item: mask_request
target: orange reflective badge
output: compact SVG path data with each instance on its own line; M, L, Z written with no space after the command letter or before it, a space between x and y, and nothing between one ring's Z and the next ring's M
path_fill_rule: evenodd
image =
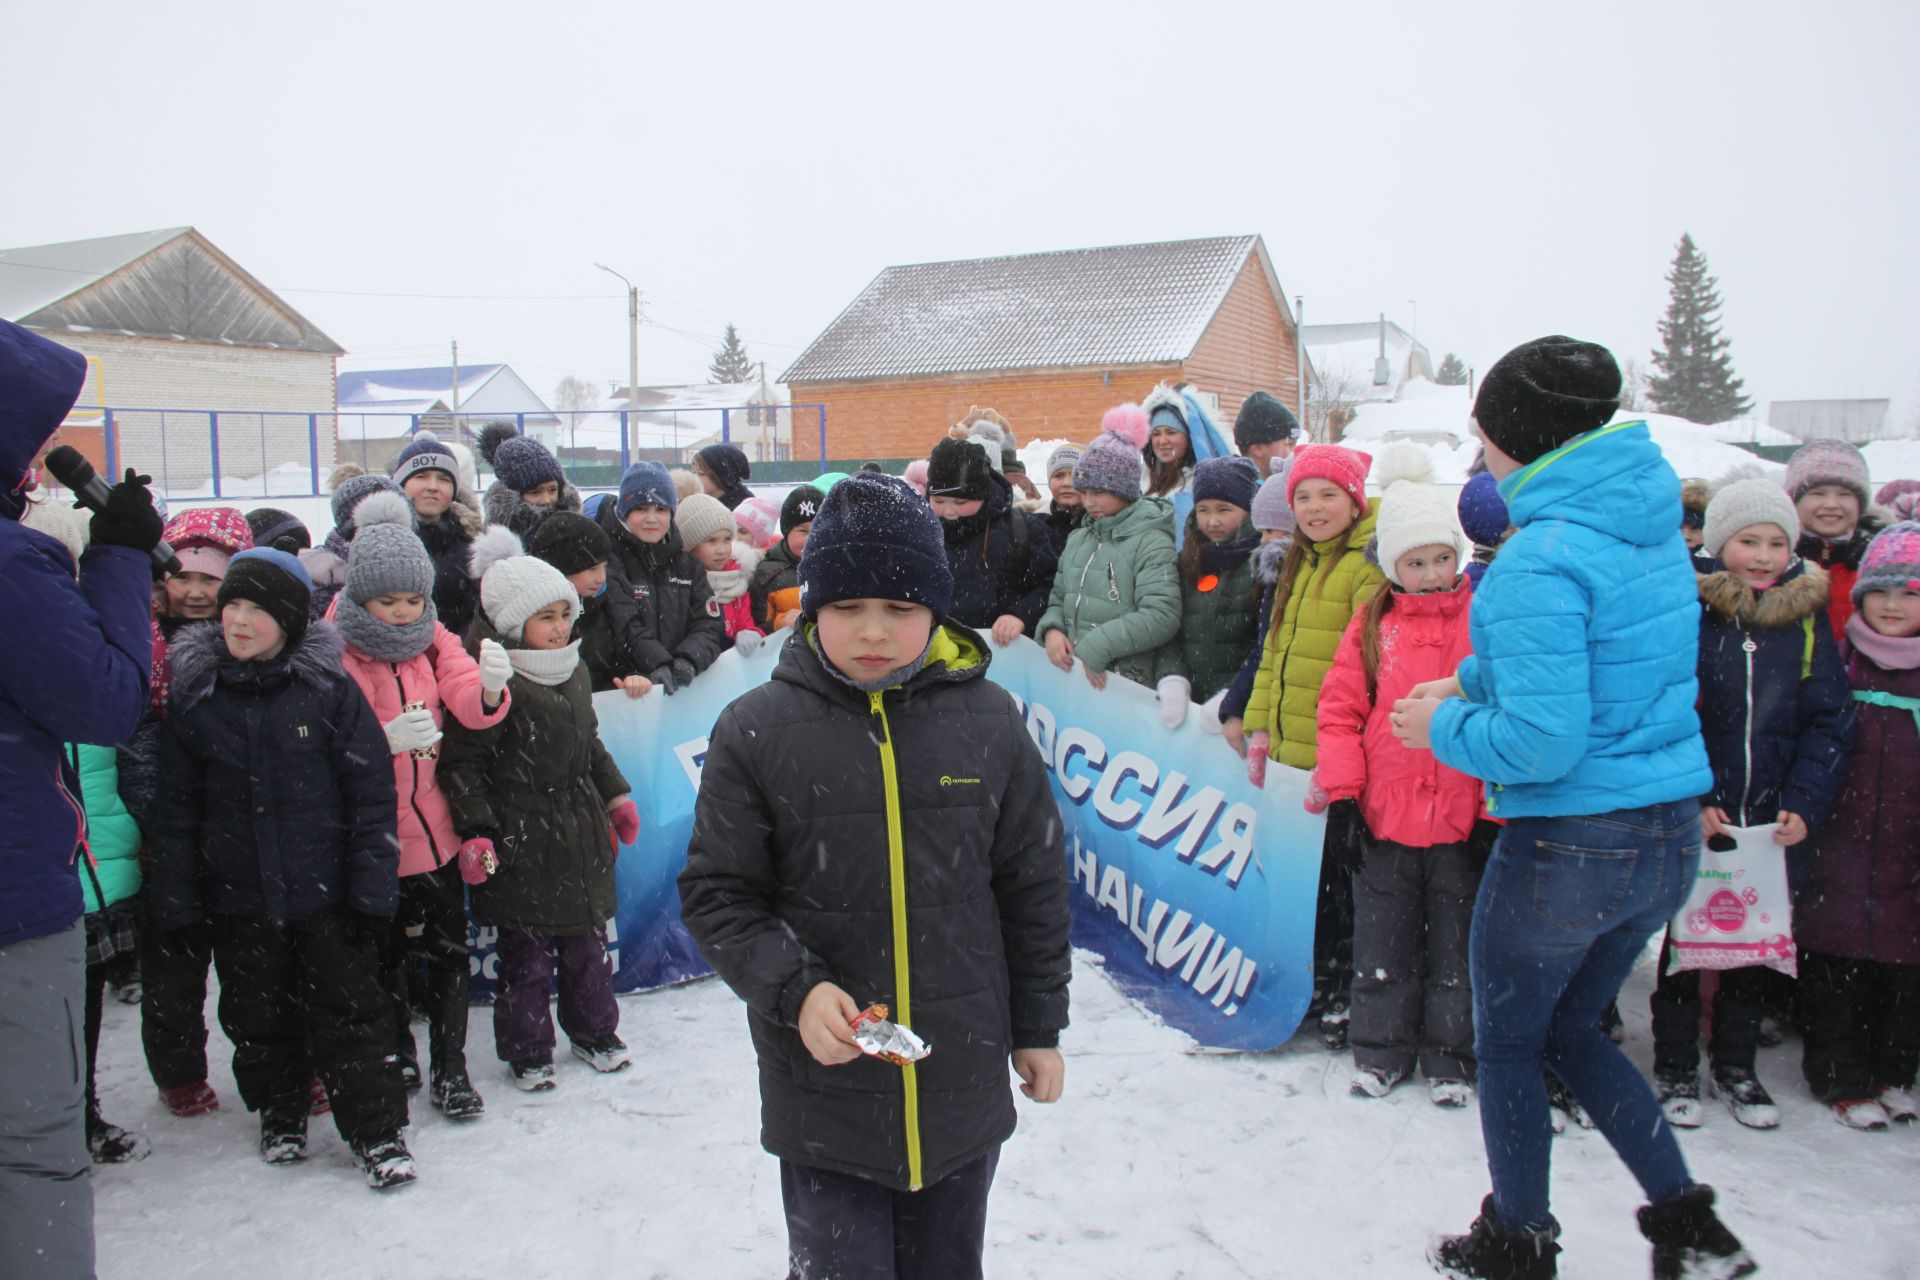
M1219 577L1214 574L1207 574L1198 580L1195 585L1196 590L1203 593L1213 591L1219 584Z

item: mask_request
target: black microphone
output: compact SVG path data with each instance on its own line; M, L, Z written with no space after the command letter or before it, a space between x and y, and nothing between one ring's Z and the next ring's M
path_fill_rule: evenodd
M110 488L98 475L86 458L71 446L61 445L49 451L44 458L47 472L73 493L78 503L95 512L105 511L110 495ZM182 567L171 547L161 540L150 551L154 564L165 573L180 573Z

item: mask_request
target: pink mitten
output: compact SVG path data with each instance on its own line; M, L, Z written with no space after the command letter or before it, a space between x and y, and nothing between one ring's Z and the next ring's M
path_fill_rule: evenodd
M1330 802L1329 796L1319 783L1316 772L1310 775L1307 792L1303 806L1309 814L1320 814L1325 812Z
M498 869L499 864L492 840L485 838L474 838L463 843L457 853L462 879L467 885L481 885Z
M1264 783L1270 749L1271 736L1269 731L1259 730L1248 737L1247 766L1249 780L1255 786L1264 787Z
M634 844L637 840L641 827L637 806L629 797L622 797L608 806L608 816L621 846Z

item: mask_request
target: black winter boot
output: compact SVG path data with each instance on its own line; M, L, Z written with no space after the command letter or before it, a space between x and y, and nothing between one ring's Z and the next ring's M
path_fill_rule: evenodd
M1481 1211L1465 1235L1443 1237L1427 1251L1429 1261L1438 1273L1461 1280L1554 1280L1557 1274L1559 1224L1550 1220L1548 1228L1532 1231L1512 1231L1499 1224L1491 1194L1484 1198Z
M1707 1185L1698 1185L1659 1205L1641 1207L1637 1212L1640 1229L1653 1246L1652 1269L1653 1280L1728 1280L1753 1274L1759 1268L1713 1211L1714 1191Z
M431 1072L430 1103L450 1119L467 1120L478 1118L484 1112L484 1103L470 1081L464 1052L469 1018L468 985L463 972L456 980L436 971L429 979L433 984L429 1022L429 1041Z

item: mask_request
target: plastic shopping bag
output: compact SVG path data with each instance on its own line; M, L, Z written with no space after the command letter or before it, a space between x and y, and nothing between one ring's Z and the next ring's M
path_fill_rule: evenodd
M1703 848L1694 887L1668 927L1669 973L1692 969L1721 970L1763 965L1797 977L1796 950L1792 935L1785 848L1773 839L1774 825L1727 828L1728 839L1716 838Z

